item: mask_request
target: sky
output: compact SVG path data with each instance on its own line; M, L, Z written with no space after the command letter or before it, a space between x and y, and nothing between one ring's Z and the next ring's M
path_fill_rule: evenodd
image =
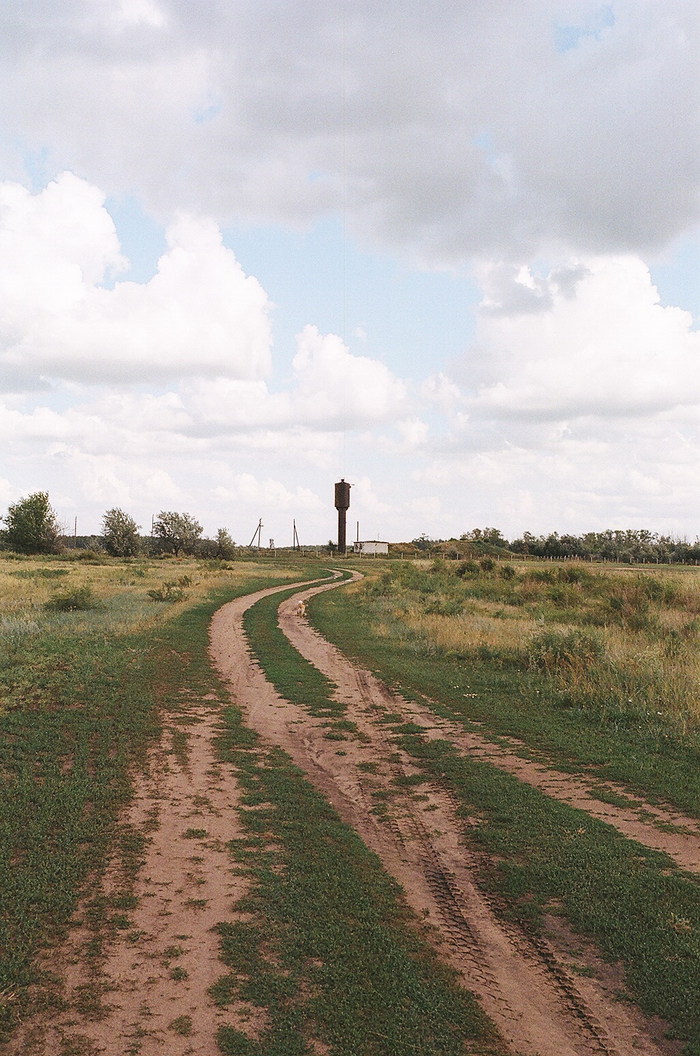
M333 482L343 477L352 484L347 536L393 540L455 537L475 527L496 526L506 535L641 527L694 539L700 532L700 83L697 0L439 0L13 0L0 8L0 513L26 494L46 489L61 522L83 535L100 531L103 512L118 505L147 530L160 510L189 512L213 535L220 526L246 545L263 519L262 540L291 545L294 519L302 544L334 537Z

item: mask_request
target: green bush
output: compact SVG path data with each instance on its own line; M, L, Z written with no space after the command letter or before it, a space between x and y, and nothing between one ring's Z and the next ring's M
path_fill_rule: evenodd
M530 641L528 652L528 659L532 668L548 671L583 669L601 659L605 654L604 644L600 637L589 631L573 629L565 631L546 630L539 633Z
M7 515L3 518L7 526L4 534L4 544L8 549L26 554L41 553L54 553L60 549L60 527L54 511L50 504L48 492L37 492L9 506Z
M53 594L45 604L45 609L56 611L75 611L96 608L98 604L90 585L86 584L80 587Z
M148 596L154 601L159 602L173 603L181 601L186 598L186 594L178 584L173 581L163 583L160 589L152 589L147 591ZM189 577L183 577L184 580Z

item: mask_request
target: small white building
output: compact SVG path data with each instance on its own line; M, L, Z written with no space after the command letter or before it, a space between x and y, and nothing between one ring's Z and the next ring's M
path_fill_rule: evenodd
M359 541L359 540L354 543L354 552L361 555L388 555L389 549L389 542L375 540Z

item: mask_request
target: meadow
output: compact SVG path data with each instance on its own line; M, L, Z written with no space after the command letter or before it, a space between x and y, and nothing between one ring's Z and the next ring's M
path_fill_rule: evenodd
M563 563L496 562L489 557L479 562L395 562L347 589L349 606L338 596L315 600L313 611L324 614L320 624L342 647L369 662L404 691L434 697L456 713L479 722L494 733L511 735L568 763L598 766L602 776L621 780L697 814L700 810L700 573L697 568L636 569Z
M572 563L509 563L489 560L473 562L374 563L364 581L310 600L310 619L320 631L403 696L498 743L517 737L519 754L573 775L585 774L601 800L643 810L644 803L671 803L700 818L700 696L698 678L698 613L700 606L700 574L697 569L638 569L582 566ZM700 955L700 888L697 875L685 873L669 858L622 837L613 828L456 749L446 740L430 741L409 724L395 727L396 740L428 778L448 790L472 821L464 836L484 856L480 883L505 916L538 935L557 917L624 970L625 984L619 994L668 1021L668 1036L687 1041L686 1053L700 1053L700 1019L696 997ZM609 787L610 780L626 789L624 796Z
M456 1052L468 1037L480 1053L500 1048L487 1022L432 957L397 889L353 833L278 750L266 750L227 699L207 654L207 626L214 610L229 599L267 586L326 576L320 563L259 561L125 560L68 556L0 559L0 1035L8 1039L21 1019L64 1000L52 977L50 952L78 919L92 932L91 957L129 925L130 887L105 900L100 883L110 856L132 878L141 866L144 837L121 822L134 777L168 721L199 695L215 695L223 704L219 756L236 767L244 790L244 836L229 847L237 867L250 876L250 926L221 922L222 975L211 996L222 1006L243 998L267 1010L270 1029L255 1045L230 1028L219 1035L222 1052L304 1052L309 1030L340 1052ZM523 749L563 770L598 775L602 799L609 779L700 816L700 716L698 627L700 571L693 568L629 569L567 563L496 562L487 557L480 562L361 562L365 580L315 597L308 607L318 629L404 694L494 738L517 736ZM700 1021L692 990L700 961L699 884L661 853L646 850L598 822L497 770L403 724L394 728L396 743L476 821L468 837L486 858L479 881L506 917L537 933L554 912L626 970L621 997L667 1019L671 1034L688 1042L687 1053L700 1052ZM246 634L267 675L287 699L300 702L340 740L356 735L329 683L280 633L275 612L285 593L259 601L245 616ZM324 928L307 907L323 905ZM321 943L323 971L309 956ZM348 1004L334 1000L341 979Z
M0 555L0 913L0 1037L6 1036L29 1011L51 1000L51 972L39 963L41 951L61 941L81 899L88 924L96 929L94 955L99 954L101 927L121 918L118 905L106 905L100 894L100 880L109 856L117 852L127 873L138 868L141 838L120 824L120 813L131 796L133 768L145 765L149 748L160 735L164 713L179 694L183 681L207 669L206 644L196 663L190 648L191 616L207 601L210 606L263 586L304 578L306 568L300 561L286 567L248 560L232 566L188 560L121 561L88 554L78 561L70 551L66 556L21 558Z
M487 558L479 562L438 562L422 567L412 564L397 565L364 588L361 596L372 601L379 635L403 639L416 652L538 672L563 707L572 707L621 724L640 723L676 730L679 734L700 729L700 569L635 571L628 568L597 570L572 562L550 565L497 562Z
M233 870L249 877L250 891L243 905L249 923L221 921L221 974L210 995L219 1007L245 1002L263 1013L267 1026L257 1041L228 1026L216 1038L222 1052L259 1056L311 1052L308 1037L324 1037L336 1053L414 1054L496 1053L503 1051L486 1017L435 956L402 899L399 888L355 834L278 749L267 750L244 724L208 658L208 626L215 609L232 598L269 586L328 576L320 563L246 560L229 565L192 560L110 560L97 555L77 561L64 558L0 558L0 1042L11 1042L21 1024L70 1012L76 1020L98 1020L109 1013L99 981L72 994L61 985L58 950L75 927L88 937L81 948L95 979L111 944L134 939L134 880L143 864L147 834L124 822L136 774L148 765L149 752L167 730L174 749L187 759L187 721L195 722L198 699L221 701L220 758L234 766L245 795L240 813L245 835L230 842ZM312 667L297 674L294 649L287 657L290 695L302 688L323 709L328 703L328 685ZM277 597L263 607L253 634L267 633L275 651ZM94 1051L73 1035L64 1042L65 1054ZM115 891L105 896L106 868L121 879ZM169 1025L176 1034L190 1034L186 1015ZM141 1051L136 1035L126 1051Z

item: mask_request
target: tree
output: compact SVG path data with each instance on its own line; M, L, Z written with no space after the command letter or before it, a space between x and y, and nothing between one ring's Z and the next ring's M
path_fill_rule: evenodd
M230 534L225 528L220 528L217 532L216 542L217 552L216 556L223 560L231 560L235 555L235 543Z
M155 520L153 527L153 534L158 541L159 550L172 553L176 556L181 552L191 554L195 552L197 543L203 532L203 528L191 515L162 511Z
M37 492L9 506L8 512L4 520L7 526L5 534L5 543L9 549L23 553L54 553L60 549L61 528L54 511L50 504L48 492Z
M119 557L132 556L138 552L140 545L138 531L140 527L131 516L119 508L114 508L105 512L103 516L103 534L105 547L111 555Z

